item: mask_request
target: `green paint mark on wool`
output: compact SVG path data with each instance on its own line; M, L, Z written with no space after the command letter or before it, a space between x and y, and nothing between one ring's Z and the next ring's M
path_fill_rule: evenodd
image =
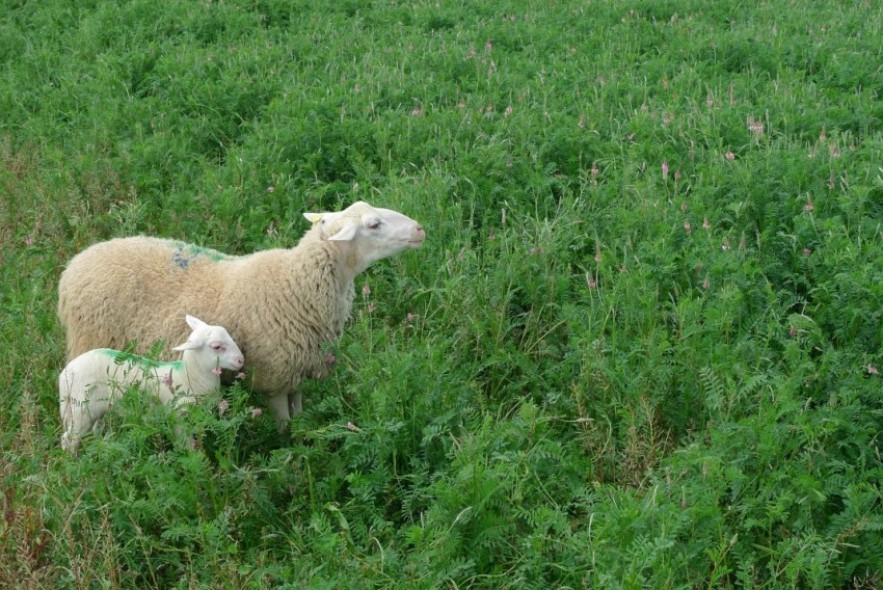
M216 250L179 241L173 241L178 250L190 260L200 256L204 256L214 261L232 260L234 257L223 253Z
M113 349L100 349L97 351L113 359L116 364L121 364L128 363L139 366L145 369L165 369L178 371L182 370L184 365L182 360L172 361L158 361L147 357Z

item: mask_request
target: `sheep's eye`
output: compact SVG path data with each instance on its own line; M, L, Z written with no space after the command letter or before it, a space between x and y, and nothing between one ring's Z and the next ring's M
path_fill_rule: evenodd
M219 351L223 348L223 345L219 343L212 343L210 346L212 350Z
M381 220L373 220L369 222L368 221L367 227L372 230L375 230L379 228L381 224Z

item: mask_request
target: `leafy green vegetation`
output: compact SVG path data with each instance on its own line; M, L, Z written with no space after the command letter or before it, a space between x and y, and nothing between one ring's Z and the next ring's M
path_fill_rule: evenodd
M254 0L250 2L3 0L0 10L0 310L0 586L13 588L875 588L883 584L883 231L883 44L883 14L872 0L836 3L821 0L509 2ZM55 316L57 279L67 259L94 242L138 232L191 242L215 256L293 245L306 228L301 212L339 209L358 199L399 210L425 224L428 238L423 248L377 264L358 279L353 319L331 351L339 361L332 377L304 385L305 409L280 436L260 397L234 384L181 417L144 396L127 394L75 459L61 451L56 380L64 362L64 334ZM174 443L179 419L199 434L195 452Z

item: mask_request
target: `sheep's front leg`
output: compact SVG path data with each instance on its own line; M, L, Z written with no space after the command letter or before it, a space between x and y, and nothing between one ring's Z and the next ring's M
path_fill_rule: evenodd
M284 430L287 423L290 419L288 394L278 394L268 398L268 404L274 413L276 421L277 427L280 431Z
M295 392L288 395L288 400L290 415L293 416L302 412L302 396L299 391L295 391Z

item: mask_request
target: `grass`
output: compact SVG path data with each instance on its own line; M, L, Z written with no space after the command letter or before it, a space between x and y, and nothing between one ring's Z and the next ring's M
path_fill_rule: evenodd
M883 237L882 14L873 2L832 3L813 0L713 3L692 0L568 2L254 2L3 0L0 21L0 479L0 585L11 588L875 588L883 575L883 466L879 434L883 428ZM305 409L279 437L260 397L235 386L211 397L187 416L201 443L195 452L174 445L175 415L147 398L127 395L76 459L60 451L56 380L64 361L64 337L55 315L57 277L67 260L90 243L145 232L235 254L293 244L306 227L300 212L339 209L357 198L401 210L428 228L424 248L375 265L358 280L354 316L334 350L339 367L329 379L304 384Z

